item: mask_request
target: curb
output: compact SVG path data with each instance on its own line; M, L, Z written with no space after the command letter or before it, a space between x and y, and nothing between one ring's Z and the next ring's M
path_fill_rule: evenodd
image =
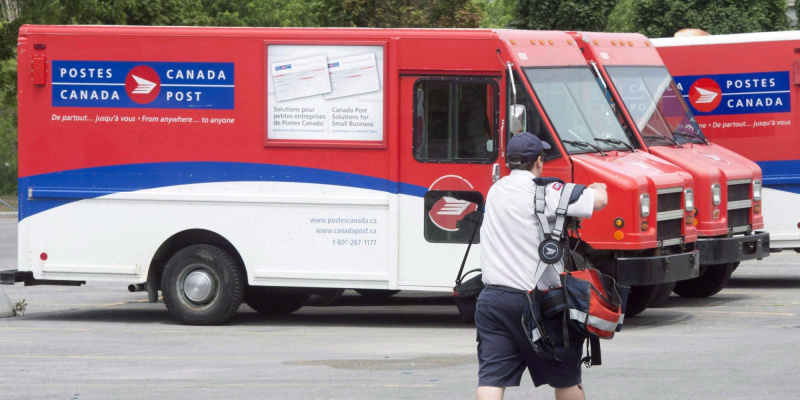
M0 318L11 317L15 316L16 314L10 300L3 289L0 287Z
M18 213L16 212L0 212L0 219L7 218L18 218Z

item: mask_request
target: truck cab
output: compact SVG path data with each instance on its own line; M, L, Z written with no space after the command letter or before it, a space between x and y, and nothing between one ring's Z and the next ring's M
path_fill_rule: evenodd
M693 181L691 175L679 167L643 150L635 136L622 128L579 50L575 39L561 32L498 31L509 47L510 63L507 88L507 103L524 106L525 128L551 145L544 166L544 175L558 177L571 182L586 184L601 182L608 184L609 206L584 222L579 237L588 245L586 254L591 264L632 287L628 315L635 315L651 305L665 288L670 290L674 282L697 277L695 241L697 237L693 214Z
M626 129L634 133L642 149L690 172L694 180L695 225L698 236L697 247L700 251L701 275L695 279L677 283L674 290L677 294L688 297L707 297L721 291L740 262L769 256L769 233L758 231L764 227L761 211L761 169L753 162L707 139L654 47L647 38L640 34L571 32L571 36L578 42L585 57ZM715 95L708 93L709 101Z

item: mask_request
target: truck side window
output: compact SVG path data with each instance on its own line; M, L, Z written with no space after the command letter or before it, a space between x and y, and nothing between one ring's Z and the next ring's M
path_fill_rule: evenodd
M522 81L517 72L514 72L514 77L517 87L516 103L525 106L527 119L526 124L527 130L549 144L552 148L546 154L546 161L548 161L559 158L562 156L555 144L551 134L539 113L533 103L529 94L521 84ZM507 96L509 105L514 103L514 97L510 82L507 86ZM506 134L508 135L507 140L512 136L509 125L509 130Z
M417 81L415 88L413 151L416 159L425 162L487 163L497 159L498 116L499 92L495 81L482 78L428 78Z

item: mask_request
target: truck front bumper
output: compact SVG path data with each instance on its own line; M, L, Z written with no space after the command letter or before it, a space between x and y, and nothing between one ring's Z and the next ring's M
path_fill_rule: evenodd
M79 286L86 283L83 281L74 281L52 280L43 280L35 279L32 272L27 271L9 270L0 271L0 284L8 285L12 285L18 282L22 283L26 286L46 285L69 286Z
M700 252L700 265L711 265L731 263L755 259L760 259L768 256L770 252L769 248L770 240L768 232L756 232L750 235L726 238L698 238L696 247Z
M649 257L619 258L617 262L617 281L622 284L633 286L651 285L690 279L699 276L700 253L697 249L686 253Z

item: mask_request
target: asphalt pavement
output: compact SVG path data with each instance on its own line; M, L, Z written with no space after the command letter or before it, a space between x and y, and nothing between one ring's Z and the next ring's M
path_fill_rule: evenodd
M184 326L171 319L163 303L148 304L145 293L127 293L126 285L115 283L90 283L82 287L6 286L5 291L14 303L24 299L28 305L25 316L0 319L0 399L379 399L473 399L477 378L474 326L462 324L447 294L404 292L385 300L368 299L349 291L333 305L303 308L292 315L266 318L243 306L228 325L213 327ZM709 299L684 299L673 294L662 308L650 309L626 321L625 329L610 341L603 341L603 365L582 370L588 399L745 399L800 398L800 360L800 254L779 252L760 262L742 263L727 288ZM0 268L15 265L16 241L15 220L0 219ZM550 388L535 388L524 378L521 387L508 389L506 399L553 398Z

